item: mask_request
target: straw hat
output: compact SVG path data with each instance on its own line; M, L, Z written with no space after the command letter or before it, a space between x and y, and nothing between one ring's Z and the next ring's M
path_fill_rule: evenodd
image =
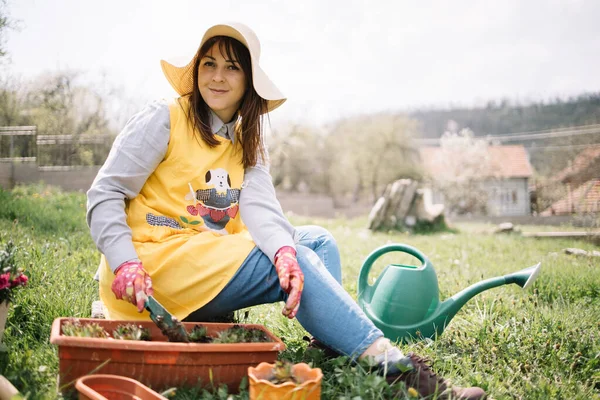
M207 30L202 39L199 48L210 38L216 36L227 36L238 40L248 48L250 55L252 68L253 84L255 90L263 99L267 100L267 111L271 111L275 109L285 102L286 98L269 78L259 65L260 51L260 43L255 33L248 27L240 23L222 23L224 24L215 25ZM164 60L161 60L161 66L164 74L171 85L179 95L186 95L192 92L193 84L193 68L195 59L195 55L186 65L180 66L175 65Z

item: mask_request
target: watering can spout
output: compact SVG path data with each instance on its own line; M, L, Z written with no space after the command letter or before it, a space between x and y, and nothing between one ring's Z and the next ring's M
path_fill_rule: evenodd
M443 302L440 306L438 320L445 320L445 325L447 325L457 312L462 308L464 304L476 295L486 290L503 285L513 283L526 290L536 279L540 272L541 262L531 267L513 273L498 277L488 279L474 284L466 288Z
M518 285L523 289L527 289L536 279L540 272L541 262L533 266L511 274L505 275L506 282L507 284L514 283Z

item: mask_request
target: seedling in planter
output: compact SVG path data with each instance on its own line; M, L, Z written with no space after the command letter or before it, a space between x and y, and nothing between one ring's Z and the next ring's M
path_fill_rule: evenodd
M151 341L150 330L139 325L131 324L126 324L124 325L119 325L113 332L113 338L123 340Z
M218 333L218 337L213 340L213 343L246 343L265 342L269 342L270 340L267 336L264 331L254 328L246 328L238 325L234 325L234 326L224 331Z
M72 319L65 322L62 326L62 331L63 335L68 336L80 337L93 338L106 338L110 336L100 325L96 323L82 324L76 319Z
M190 342L199 343L209 343L213 341L212 337L208 336L207 332L207 328L201 325L195 325L194 327L188 335Z
M289 361L285 360L276 361L272 370L273 375L269 379L269 381L275 384L282 384L286 382L291 382L296 384L301 383L297 378L293 375L292 368L294 364Z

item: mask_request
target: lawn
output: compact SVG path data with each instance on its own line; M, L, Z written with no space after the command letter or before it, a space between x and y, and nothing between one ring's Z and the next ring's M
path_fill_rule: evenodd
M328 228L337 239L342 256L345 288L355 297L357 276L367 255L379 246L390 243L406 243L418 248L430 258L437 271L442 300L482 279L505 274L542 262L542 272L532 289L525 292L515 285L499 287L482 293L470 301L460 310L442 335L435 341L423 341L403 346L404 351L413 351L431 358L437 371L457 384L482 386L494 399L600 399L600 259L566 255L562 250L568 247L578 247L587 250L600 250L591 243L569 240L523 238L516 234L498 235L488 234L478 226L460 225L456 231L424 235L413 235L399 232L373 233L365 229L366 219L338 220L318 220L295 216L290 218L295 225L315 223ZM30 399L57 398L56 381L58 366L57 349L49 343L50 327L54 319L61 316L90 317L91 302L97 299L97 284L92 279L99 257L85 224L85 195L80 193L67 193L41 185L18 187L11 191L0 190L0 246L12 239L19 247L18 260L31 280L28 286L19 290L10 310L4 341L10 351L0 356L0 372ZM280 356L295 361L305 360L324 370L323 399L387 399L394 392L402 391L401 384L391 388L364 365L352 366L345 357L326 362L317 354L303 355L307 343L301 339L306 334L296 321L289 321L279 314L281 304L251 308L244 322L262 323L286 342L289 349ZM229 394L224 387L208 389L177 389L174 399L244 399L249 396L244 386L239 394ZM371 274L373 280L387 263L409 261L403 254L390 253L377 262Z

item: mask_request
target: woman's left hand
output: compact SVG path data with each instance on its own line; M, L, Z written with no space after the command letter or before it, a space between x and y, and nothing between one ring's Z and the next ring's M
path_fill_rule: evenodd
M296 253L295 249L289 246L284 246L278 250L275 256L275 266L279 279L281 288L288 294L288 298L284 307L281 313L290 319L294 318L298 312L303 288L304 276L300 268L296 258Z

